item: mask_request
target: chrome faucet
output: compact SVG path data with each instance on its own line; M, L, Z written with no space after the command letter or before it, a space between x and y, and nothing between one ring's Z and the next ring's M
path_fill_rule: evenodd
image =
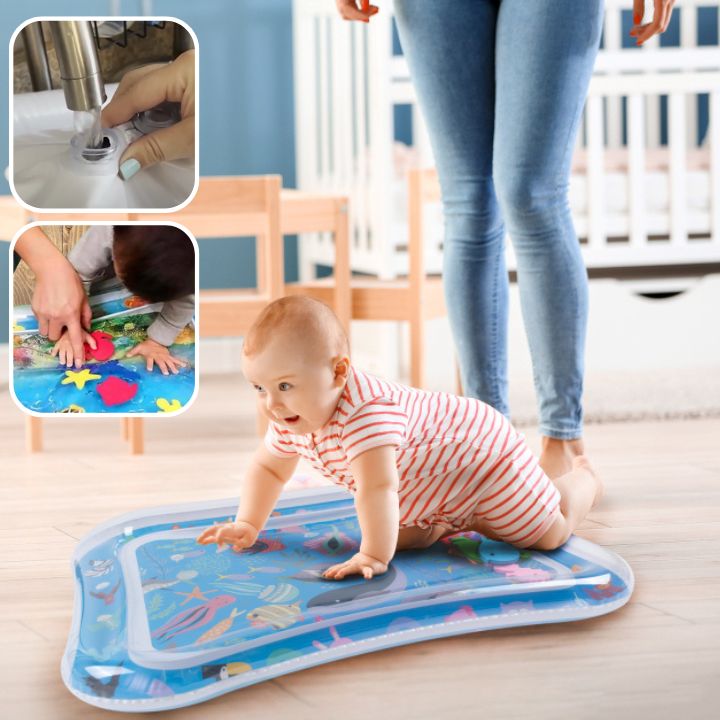
M68 109L78 111L97 111L107 98L101 72L97 49L90 22L86 21L50 21L49 23L58 61L65 98Z

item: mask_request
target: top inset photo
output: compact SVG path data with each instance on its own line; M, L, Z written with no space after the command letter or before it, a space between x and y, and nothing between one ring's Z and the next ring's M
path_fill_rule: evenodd
M10 103L12 134L9 184L19 202L37 211L171 211L191 200L198 183L197 134L197 41L191 29L177 20L148 18L60 19L32 20L19 27L11 39L13 80Z

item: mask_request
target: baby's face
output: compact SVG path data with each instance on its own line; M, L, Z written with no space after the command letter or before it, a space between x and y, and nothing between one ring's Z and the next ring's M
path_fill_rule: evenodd
M296 344L278 341L271 343L260 352L250 357L243 355L242 362L244 375L254 387L257 394L258 411L268 419L296 434L308 434L320 430L331 418L345 384L349 362L346 357L344 363L322 358L319 353L299 350Z

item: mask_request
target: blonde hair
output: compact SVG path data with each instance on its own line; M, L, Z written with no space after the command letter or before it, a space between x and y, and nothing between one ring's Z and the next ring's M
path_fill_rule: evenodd
M250 357L262 351L270 341L282 334L291 334L296 336L307 345L319 349L326 348L331 357L349 354L349 344L347 336L340 322L332 310L322 302L308 297L296 295L284 297L272 302L259 315L245 337L243 351L246 356Z

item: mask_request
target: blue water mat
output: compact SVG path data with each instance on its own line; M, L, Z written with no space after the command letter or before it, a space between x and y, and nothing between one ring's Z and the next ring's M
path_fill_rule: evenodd
M442 539L429 549L398 552L385 573L368 580L354 576L340 581L322 579L324 569L351 556L359 548L360 532L351 495L334 486L285 493L255 545L239 553L226 546L198 545L194 539L208 525L233 519L238 499L153 509L112 519L81 540L74 554L75 595L72 627L62 662L62 678L72 693L85 702L105 709L128 712L159 711L194 704L274 677L347 657L400 645L483 630L584 619L612 612L629 601L634 580L628 564L615 554L577 537L553 552L519 550L471 532Z
M17 306L14 311L13 354L13 391L18 402L33 413L150 414L178 412L190 402L196 388L195 361L195 330L191 323L178 336L169 350L174 357L184 360L186 364L177 374L163 375L157 367L148 372L143 356L126 357L128 351L147 338L147 329L158 315L159 305L149 305L123 288L90 297L93 310L92 331L98 345L96 356L87 348L88 355L82 369L67 368L49 353L55 344L37 333L37 323L28 306Z

